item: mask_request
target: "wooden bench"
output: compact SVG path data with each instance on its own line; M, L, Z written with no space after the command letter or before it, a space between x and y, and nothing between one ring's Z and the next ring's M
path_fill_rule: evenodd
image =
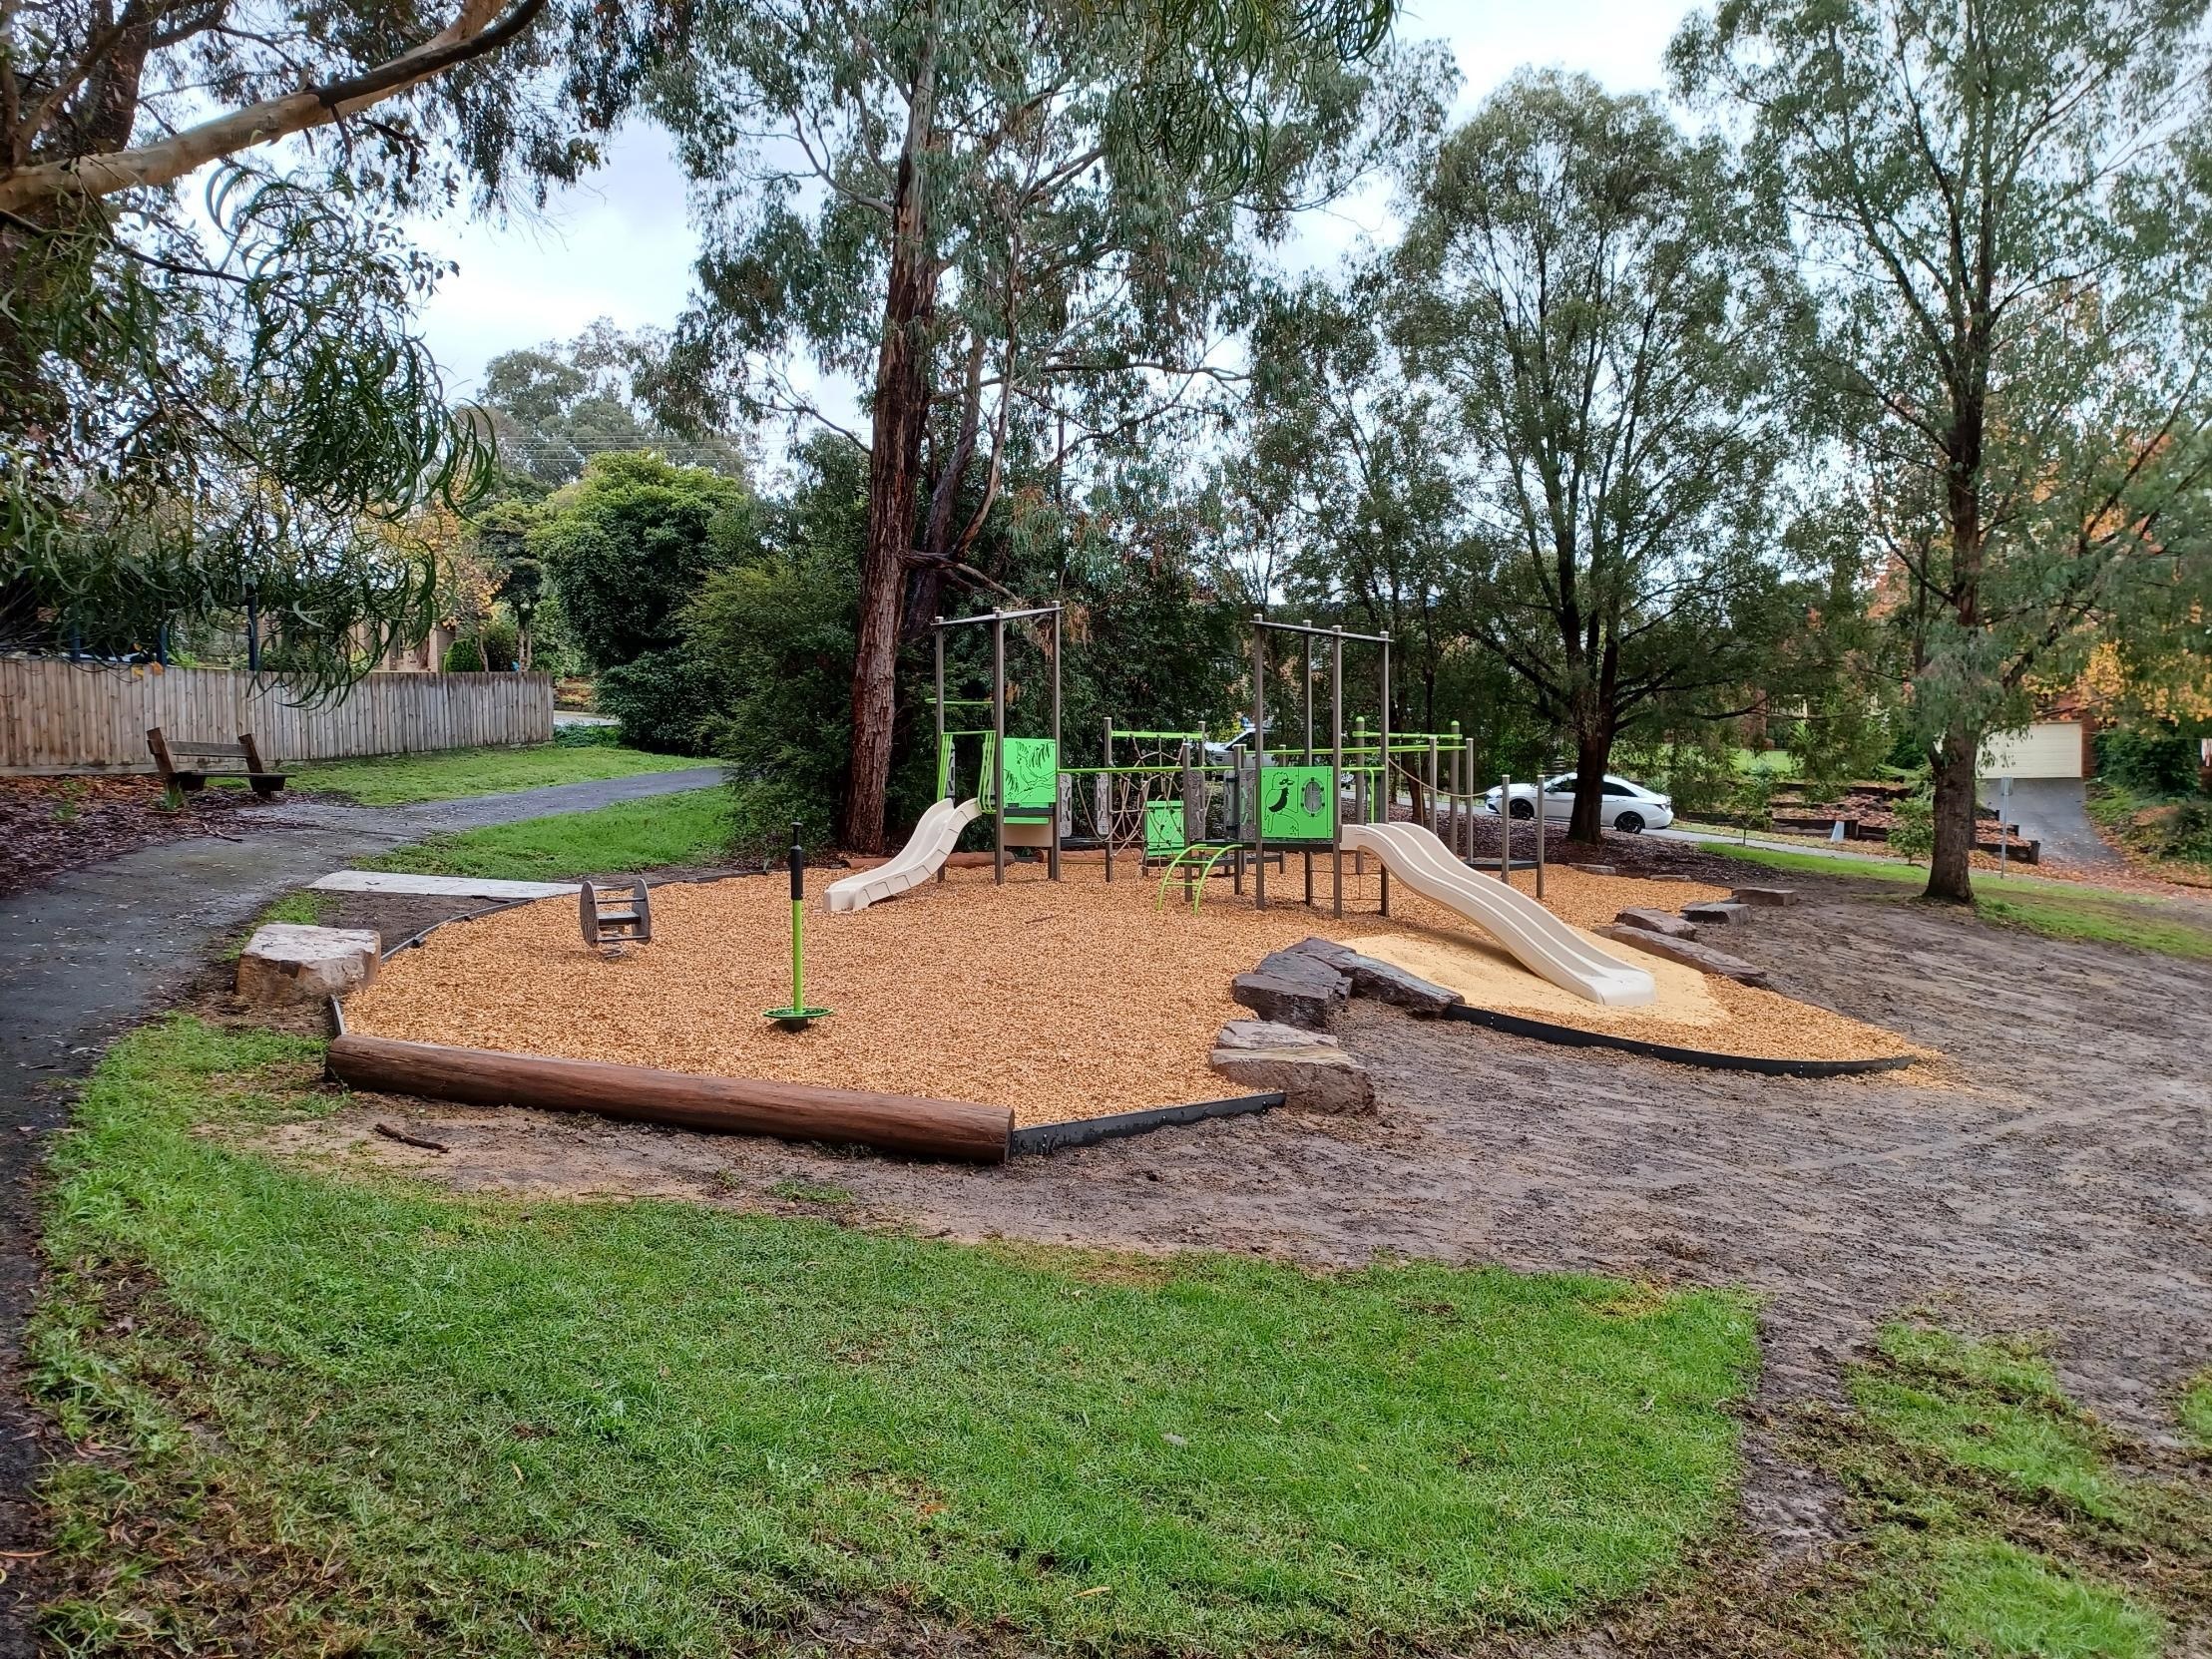
M286 777L265 764L251 733L241 733L237 743L200 742L168 739L161 727L149 728L147 738L158 772L167 786L188 792L203 789L211 778L227 777L245 778L256 795L267 798L284 788ZM231 765L180 765L179 756L196 761L232 761Z

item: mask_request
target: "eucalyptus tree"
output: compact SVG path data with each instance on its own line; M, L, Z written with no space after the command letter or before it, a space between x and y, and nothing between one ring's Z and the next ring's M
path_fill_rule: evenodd
M1600 785L1615 739L1641 722L1729 712L1791 621L1779 537L1789 439L1782 406L1781 345L1792 293L1787 247L1738 182L1720 145L1689 141L1650 98L1608 96L1587 78L1526 73L1509 82L1446 139L1416 191L1412 222L1394 261L1391 329L1410 367L1448 399L1465 485L1467 592L1474 637L1508 666L1574 752L1578 781L1569 834L1593 842L1599 835Z
M1317 277L1268 294L1252 331L1252 373L1246 400L1245 446L1229 467L1237 500L1280 544L1275 587L1307 612L1394 639L1394 724L1436 729L1444 664L1465 626L1462 486L1452 414L1435 387L1407 381L1405 365L1384 330L1385 272L1372 267L1350 273L1340 285Z
M881 847L902 628L929 618L942 581L978 581L966 559L1004 482L1011 433L1057 471L1088 446L1126 442L1224 373L1221 347L1246 289L1248 241L1356 175L1382 128L1423 118L1418 90L1377 115L1372 75L1357 64L1387 32L1392 0L1310 0L1288 7L1236 0L1192 7L1161 0L769 0L703 8L690 56L657 85L656 111L676 133L705 220L699 307L680 341L708 398L820 416L786 369L802 350L818 374L848 376L868 389L869 500L852 695L852 763L841 832L856 851Z
M1934 768L1935 836L1928 895L1968 900L1979 758L1986 734L2025 723L2036 678L2069 678L2096 635L2165 601L2194 540L2172 522L2200 493L2212 455L2204 428L2206 372L2212 365L2212 220L2207 220L2204 0L1801 0L1757 6L1731 1L1687 24L1670 51L1678 85L1735 117L1789 209L1825 314L1815 363L1887 505L1889 613L1907 632L1913 660L1912 711Z
M484 469L482 434L447 402L410 313L440 271L393 232L396 212L473 194L491 203L579 173L595 156L588 129L610 115L647 39L616 15L559 0L460 0L449 13L405 0L243 6L227 0L27 0L0 8L0 630L34 643L67 637L99 652L152 647L168 623L189 631L250 608L269 642L262 659L313 691L342 685L393 638L424 622L433 585L425 554L398 531L421 510L467 500Z

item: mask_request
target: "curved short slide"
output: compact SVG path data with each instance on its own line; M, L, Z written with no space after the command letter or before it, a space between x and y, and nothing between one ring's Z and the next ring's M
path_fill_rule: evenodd
M954 848L966 826L981 817L980 800L972 798L965 801L937 800L925 813L898 854L880 866L842 878L825 889L831 912L859 911L876 902L903 894L936 874Z
M1423 897L1448 908L1490 932L1525 967L1562 989L1608 1008L1645 1006L1656 1000L1653 976L1605 954L1532 898L1495 879L1475 875L1432 832L1414 823L1345 825L1341 844L1345 850L1370 852L1379 857L1387 869Z

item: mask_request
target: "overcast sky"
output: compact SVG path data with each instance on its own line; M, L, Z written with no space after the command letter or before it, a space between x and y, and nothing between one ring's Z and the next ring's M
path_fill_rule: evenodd
M501 352L574 336L597 317L609 317L625 329L671 324L685 304L695 244L687 223L683 183L658 130L642 126L624 131L613 147L609 167L583 185L559 195L541 220L498 225L452 217L417 228L422 241L459 264L422 315L424 331L457 396L473 395L486 362ZM1404 39L1449 39L1461 68L1463 110L1527 63L1587 72L1616 93L1659 87L1663 47L1690 6L1687 0L1410 0L1399 28ZM1324 262L1363 233L1383 230L1381 198L1315 217L1296 244L1312 259Z

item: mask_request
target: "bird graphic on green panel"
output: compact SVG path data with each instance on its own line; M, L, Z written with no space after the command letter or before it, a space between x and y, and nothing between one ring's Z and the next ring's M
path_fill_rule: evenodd
M1332 766L1286 765L1264 767L1260 790L1262 839L1269 845L1330 844L1333 835L1336 782Z

